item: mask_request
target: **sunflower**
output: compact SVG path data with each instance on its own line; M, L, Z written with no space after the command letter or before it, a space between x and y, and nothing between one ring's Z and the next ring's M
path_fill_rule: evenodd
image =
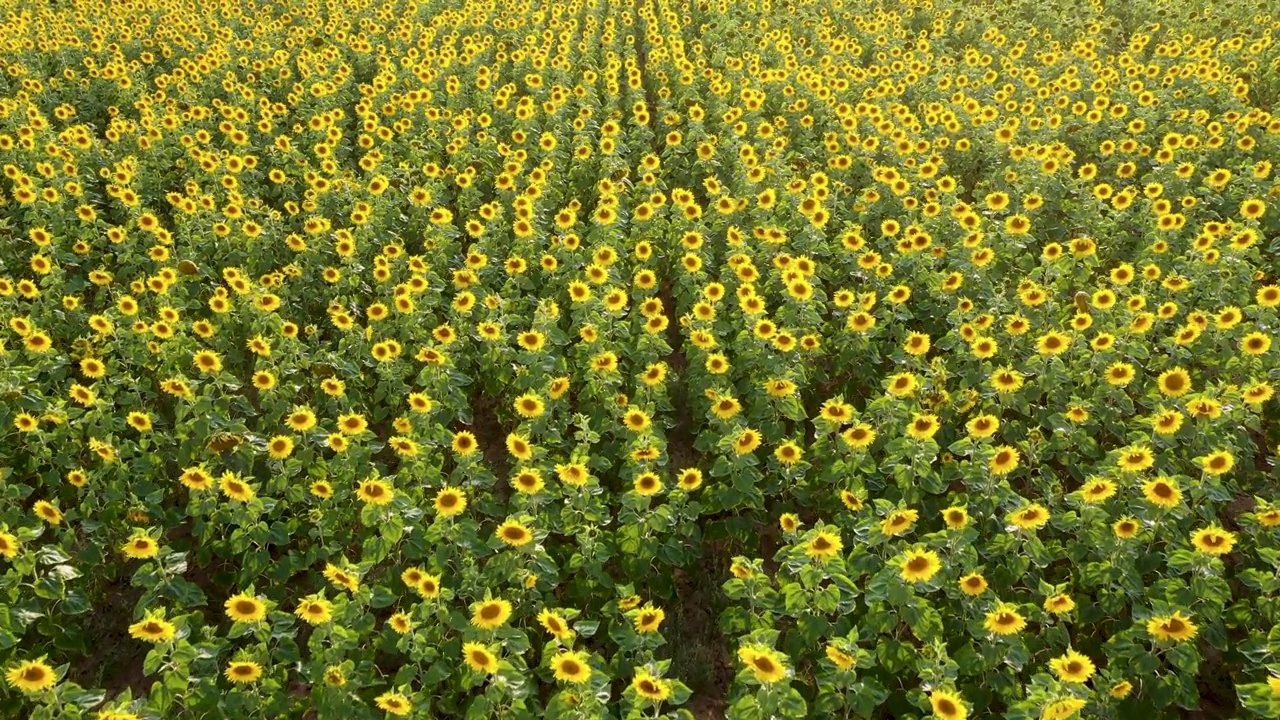
M657 474L650 472L645 472L637 476L633 483L633 488L638 495L642 497L650 497L662 492L665 486Z
M981 439L992 436L1000 427L1000 422L994 415L981 415L969 420L966 424L966 428L969 434L975 438Z
M1017 528L1024 530L1035 530L1046 524L1050 518L1050 512L1041 505L1033 503L1028 505L1021 509L1013 512L1008 517L1008 521Z
M139 534L132 538L122 546L121 551L127 556L134 559L145 559L153 557L159 552L159 547L155 540L145 535Z
M647 366L640 377L641 381L646 385L650 387L655 387L663 383L666 378L667 368L664 363L655 363Z
M1126 680L1123 680L1113 685L1108 691L1108 694L1112 697L1118 699L1123 699L1129 695L1133 689L1133 684Z
M638 696L656 704L664 701L671 695L671 684L667 681L656 677L643 670L638 670L630 686Z
M843 548L842 540L838 534L823 530L818 532L805 544L804 551L811 558L821 561L837 556Z
M289 414L286 418L286 424L295 431L300 432L305 432L315 427L316 423L316 417L314 411L307 407L303 406L296 406Z
M650 416L641 410L633 408L624 413L623 421L625 426L633 432L638 433L642 432L648 428L650 424Z
M1116 494L1117 488L1115 483L1109 480L1102 478L1087 481L1080 489L1079 493L1083 501L1087 504L1095 504L1103 502Z
M299 618L312 625L317 625L329 622L332 618L332 604L321 596L311 596L300 601L295 613Z
M509 433L506 439L506 446L509 453L517 460L526 461L530 460L533 456L534 447L526 436L516 433Z
M989 468L994 475L1005 475L1011 472L1018 467L1020 456L1018 449L1008 446L1000 446L992 456L989 462Z
M591 367L596 373L605 374L616 372L618 368L618 360L616 354L612 352L603 352L591 358Z
M1206 474L1215 476L1224 474L1228 472L1233 468L1235 461L1233 455L1227 451L1223 450L1214 452L1198 459L1199 462Z
M479 446L476 436L472 433L468 431L460 431L455 433L452 439L452 450L460 457L467 457L473 454L478 450Z
M435 495L434 506L436 513L443 517L453 517L463 512L467 506L467 499L465 494L461 489L450 486L446 486Z
M900 575L903 579L911 583L928 582L941 568L941 561L937 553L932 551L909 550L900 557L901 563Z
M260 678L263 673L263 667L256 662L248 661L232 661L227 667L224 674L229 681L239 684L246 684L254 682Z
M754 429L746 428L739 433L735 438L733 442L733 448L736 454L741 455L746 455L751 453L759 447L762 441L760 433Z
M537 620L544 628L549 633L558 639L565 639L570 633L569 627L564 617L557 613L549 609L543 609L537 616Z
M1130 364L1122 362L1116 362L1107 368L1105 375L1106 382L1111 385L1122 387L1128 385L1133 379L1135 375L1134 367Z
M978 596L985 592L988 588L988 584L985 578L979 573L971 573L960 578L958 582L958 586L963 593L970 596Z
M503 599L492 599L483 601L474 606L471 623L475 627L485 630L492 630L505 624L512 612L511 603Z
M150 616L130 626L129 633L131 637L153 643L165 642L173 638L176 634L176 629L174 625L159 617Z
M1216 527L1209 527L1194 532L1191 538L1192 544L1200 552L1212 555L1223 555L1231 552L1237 537L1232 533Z
M1181 397L1192 390L1191 378L1187 371L1179 367L1175 367L1162 373L1158 378L1157 382L1160 392L1164 395L1170 397Z
M200 372L206 374L213 374L222 371L222 360L218 354L207 350L203 350L195 353L193 357L193 363ZM91 375L86 372L86 376L91 377L99 377L102 375Z
M894 536L902 534L910 530L919 517L918 511L911 509L905 510L898 510L891 513L880 523L880 528L883 534L890 536Z
M1085 683L1095 672L1095 665L1088 657L1070 648L1064 655L1049 661L1049 666L1052 672L1057 676L1060 681L1070 683Z
M788 673L785 658L782 654L769 648L761 646L750 645L739 648L738 657L752 673L757 681L766 684L771 684L785 679Z
M322 380L321 385L322 391L327 395L331 397L342 397L345 393L345 383L341 380L333 377Z
M86 377L92 379L96 379L104 377L106 373L106 364L100 359L92 357L85 357L79 362L80 372ZM217 356L210 353L216 361ZM197 366L201 365L197 360ZM220 361L218 367L220 370Z
M1026 621L1013 605L1002 603L989 613L984 620L984 628L989 632L1000 635L1011 635L1016 634L1026 627Z
M357 488L357 497L362 501L371 505L380 506L390 503L395 498L395 492L390 485L381 480L372 478L360 482Z
M351 436L358 435L364 432L368 426L366 419L359 413L340 414L337 419L337 425L338 431L344 435Z
M1162 476L1143 483L1143 489L1144 497L1151 503L1164 508L1171 508L1177 506L1181 499L1181 492L1174 479Z
M861 497L854 493L848 490L840 490L840 497L842 504L848 509L855 512L860 510L864 507L864 503Z
M44 662L44 657L37 659L23 662L9 669L6 674L6 679L9 685L25 693L32 694L43 691L54 686L57 681L55 670Z
M788 442L776 448L774 454L777 460L782 464L788 466L792 466L798 464L803 457L804 452L795 442Z
M267 448L270 456L276 459L283 459L287 458L291 455L294 448L294 442L290 437L282 435L276 435L269 440Z
M1131 517L1125 517L1115 522L1112 527L1114 535L1120 539L1131 539L1137 536L1141 526L1137 520Z
M1260 306L1270 308L1280 306L1280 285L1273 284L1260 287L1255 294L1255 299Z
M1055 615L1062 615L1070 612L1075 608L1076 604L1072 598L1063 594L1056 594L1049 597L1044 601L1043 606L1045 611Z
M856 664L856 659L833 645L828 644L825 649L826 656L841 670L848 670Z
M941 513L945 523L951 529L961 529L967 526L970 519L966 508L958 506L953 506L945 509Z
M825 421L834 425L842 425L850 421L853 416L853 407L838 398L833 398L825 401L820 409L819 415Z
M1256 518L1261 526L1270 528L1280 525L1280 508L1259 508L1256 514ZM3 553L3 545L0 543L0 553Z
M0 555L8 559L12 559L18 555L21 547L19 540L11 533L0 531Z
M916 414L907 428L907 433L910 437L921 440L931 439L940 427L939 421L937 415L927 414Z
M703 477L701 470L694 468L687 468L680 471L677 477L677 483L681 490L688 492L698 489L702 485Z
M1045 706L1041 714L1041 720L1066 720L1074 715L1088 704L1086 700L1080 698L1068 697L1053 702Z
M993 386L999 393L1004 394L1014 392L1023 386L1025 379L1021 372L1007 368L1003 368L993 373L991 377L991 381Z
M1070 348L1071 338L1058 332L1050 332L1040 337L1037 341L1037 352L1043 355L1056 355L1064 353Z
M409 714L412 710L412 705L406 696L400 693L388 691L383 693L375 698L375 703L379 708L392 715L401 716Z
M487 647L479 643L470 642L463 644L462 653L465 664L474 671L492 674L497 670L498 662L497 656Z
M1244 336L1241 340L1240 345L1241 351L1248 355L1254 356L1265 354L1269 349L1272 341L1270 337L1263 333L1259 332L1253 332Z
M779 518L779 525L782 531L788 533L794 533L799 529L801 522L798 516L792 513L783 513Z
M914 373L906 372L893 375L888 378L888 384L887 391L892 395L896 397L906 397L912 395L918 388L919 384Z
M650 605L646 605L639 609L633 619L634 626L637 631L643 633L649 633L656 632L665 618L665 613L661 608L657 608Z
M495 533L496 537L506 544L515 547L519 547L525 545L533 540L533 534L531 529L517 521L509 520L499 526Z
M531 352L535 352L541 349L545 343L545 334L535 330L531 330L517 335L517 341L521 348ZM588 294L591 291L587 290Z
M942 720L965 720L968 710L960 695L943 690L935 690L928 695L933 714Z
M415 413L422 414L430 413L435 405L430 397L423 393L410 393L407 398L410 410Z
M1198 628L1190 619L1179 611L1176 611L1170 615L1164 616L1156 616L1149 619L1146 626L1148 633L1160 641L1167 641L1180 642L1194 638L1198 632Z
M521 417L530 419L539 417L543 414L545 407L541 398L536 393L525 393L517 398L512 405L516 411Z
M336 586L354 593L359 590L359 578L354 574L331 563L327 563L322 575L328 580Z
M1117 466L1123 472L1137 473L1148 469L1154 465L1155 458L1151 449L1141 446L1131 446L1120 450L1117 460Z
M707 331L703 330L695 330L690 335L690 341L697 347L701 349L708 349L717 345L717 341L714 335Z
M397 612L388 619L388 623L394 631L400 634L407 634L412 628L412 622L409 616L402 612Z
M904 344L904 349L909 355L918 356L926 354L930 350L931 344L931 339L928 334L917 332L911 332L908 335Z
M1246 219L1255 220L1261 217L1267 209L1264 201L1256 198L1249 198L1241 202L1240 207L1240 212Z
M63 516L60 510L52 504L46 501L41 500L34 503L33 510L38 517L47 522L55 525L61 523Z
M847 429L841 434L841 438L846 445L853 449L864 449L874 442L877 435L877 431L869 425L864 423L860 423Z
M866 333L875 327L877 321L874 315L865 311L859 311L850 315L847 320L847 327L855 332Z
M148 414L141 412L130 412L127 417L127 422L133 429L139 432L149 432L152 428L152 421Z
M1222 415L1222 406L1220 402L1210 398L1200 397L1188 401L1187 408L1188 413L1193 417L1197 419L1216 419Z
M580 487L586 484L590 479L590 475L586 466L581 463L570 463L568 464L557 464L554 469L561 481L573 487Z
M512 487L519 493L528 495L536 493L542 489L545 485L541 474L537 469L531 468L519 468L511 481Z
M971 350L974 356L984 360L992 357L997 353L999 348L998 344L994 339L985 337L974 338L971 344Z
M1183 426L1184 416L1180 411L1174 409L1160 411L1152 420L1152 426L1154 431L1160 435L1171 435L1175 433Z
M555 678L559 681L575 684L583 684L589 680L592 673L587 654L583 652L569 652L565 651L558 654L552 658L550 664L554 672Z
M266 617L266 605L256 597L243 593L238 593L228 598L224 604L224 611L229 618L236 622L260 622Z

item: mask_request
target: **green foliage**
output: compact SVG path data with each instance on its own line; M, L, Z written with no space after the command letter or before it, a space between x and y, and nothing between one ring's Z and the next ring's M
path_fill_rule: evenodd
M33 718L624 718L1169 717L1210 705L1226 714L1280 718L1280 517L1275 399L1280 189L1271 164L1280 152L1280 23L1268 3L848 2L836 0L486 2L110 3L0 2L0 489L0 705Z

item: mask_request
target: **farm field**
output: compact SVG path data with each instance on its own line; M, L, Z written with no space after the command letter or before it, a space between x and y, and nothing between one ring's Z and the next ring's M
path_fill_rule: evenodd
M1280 718L1280 346L1280 9L1270 2L1127 1L549 0L0 0L0 717L56 720L485 718L755 720L770 718Z

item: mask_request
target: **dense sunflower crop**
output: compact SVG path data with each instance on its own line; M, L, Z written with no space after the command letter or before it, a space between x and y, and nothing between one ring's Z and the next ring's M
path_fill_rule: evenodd
M218 0L0 0L0 716L112 720L178 718L1157 718L1199 708L1219 716L1280 717L1280 476L1276 472L1280 222L1280 19L1267 2L1067 2L672 0Z

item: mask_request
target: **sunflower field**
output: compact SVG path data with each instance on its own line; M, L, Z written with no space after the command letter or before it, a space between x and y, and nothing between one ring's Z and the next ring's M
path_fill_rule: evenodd
M1206 3L1183 0L388 0L0 0L0 717L45 719L322 718L1016 718L1280 717L1280 346L1280 11L1270 0Z

